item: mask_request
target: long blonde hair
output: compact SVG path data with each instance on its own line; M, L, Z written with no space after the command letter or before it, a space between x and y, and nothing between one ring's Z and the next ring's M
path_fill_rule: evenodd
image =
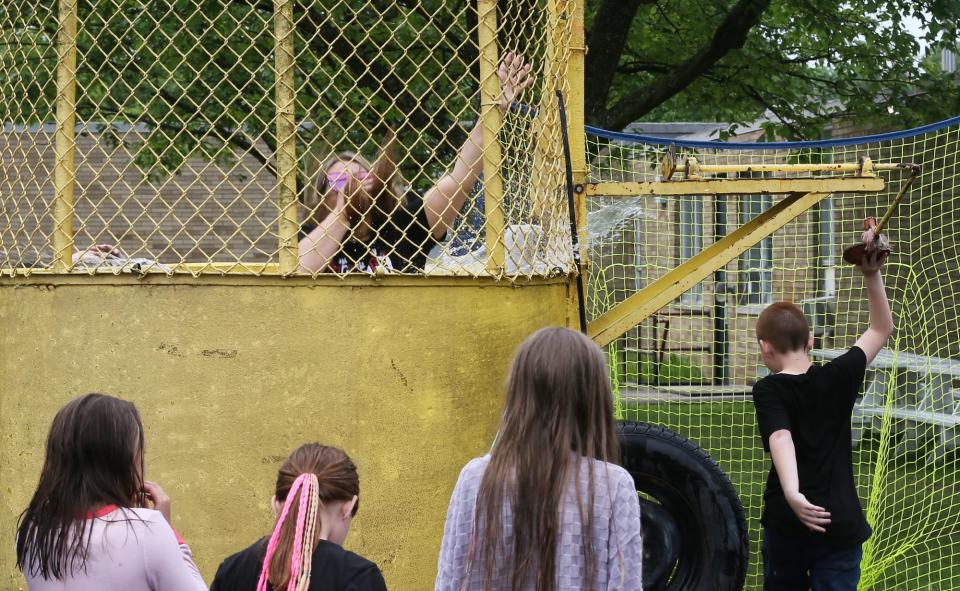
M380 228L399 203L404 192L405 182L397 170L397 142L393 132L388 132L376 162L372 163L355 151L339 151L318 162L305 189L300 223L318 224L334 211L337 199L336 191L332 190L328 181L328 173L331 167L337 163L356 164L363 168L377 180L373 190L368 194L360 182L350 179L342 191L353 204L353 208L357 213L351 216L351 224L359 238L368 239L370 234Z

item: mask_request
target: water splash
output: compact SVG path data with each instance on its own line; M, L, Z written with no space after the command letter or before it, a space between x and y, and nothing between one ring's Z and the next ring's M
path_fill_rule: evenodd
M614 198L600 204L598 208L589 212L586 225L588 246L595 246L602 243L614 241L621 236L621 229L627 224L638 218L657 220L656 213L648 210L641 203L639 199Z

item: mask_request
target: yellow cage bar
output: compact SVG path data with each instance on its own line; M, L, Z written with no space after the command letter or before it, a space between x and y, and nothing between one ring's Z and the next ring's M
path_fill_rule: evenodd
M59 272L66 272L71 268L74 248L73 218L74 210L76 127L77 11L78 0L59 0L59 21L57 35L57 47L55 163L55 189L53 243L54 259L54 269Z
M501 275L505 267L504 242L503 182L501 173L502 157L500 138L502 119L499 106L500 96L500 85L497 73L500 59L497 39L498 25L496 0L477 0L480 65L481 123L483 130L483 154L485 235L488 255L487 271L495 275Z
M297 243L299 228L297 209L297 180L295 96L294 28L293 24L294 0L275 0L275 54L277 114L276 118L278 191L277 206L280 213L279 226L279 272L284 275L295 273L299 266Z

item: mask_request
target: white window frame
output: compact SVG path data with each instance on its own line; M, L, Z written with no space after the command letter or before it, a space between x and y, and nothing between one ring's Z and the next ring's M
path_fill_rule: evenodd
M820 201L817 212L818 218L817 234L818 238L818 273L819 277L818 296L833 299L836 295L837 286L836 275L836 268L837 262L835 250L836 238L835 215L835 205L833 196L829 196Z
M679 197L679 225L679 262L683 263L703 251L705 226L704 219L704 197L699 195L685 195ZM681 295L680 300L682 304L697 305L703 305L703 282L699 282Z
M764 306L773 302L773 247L772 236L767 236L740 255L738 266L738 298L740 306ZM738 203L738 214L740 225L745 224L772 206L772 194L749 194L740 196Z

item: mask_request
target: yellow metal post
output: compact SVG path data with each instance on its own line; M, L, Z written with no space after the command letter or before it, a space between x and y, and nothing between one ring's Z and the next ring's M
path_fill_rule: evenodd
M299 267L298 247L297 242L299 228L297 216L297 179L295 101L293 0L275 0L275 44L277 167L279 224L279 271L284 275L295 273Z
M570 50L567 65L567 114L574 187L579 189L583 187L587 174L584 103L584 65L586 50L584 26L583 4L577 1L568 2L566 7L570 30ZM587 204L586 197L582 190L576 190L575 195L577 210L577 218L582 266L587 264L586 232Z
M499 61L497 38L497 2L493 0L477 0L480 63L481 121L483 136L483 183L486 243L488 255L487 269L490 273L500 275L506 266L503 240L505 220L503 205L503 182L500 168L502 156L499 136L503 118L499 109L500 87L497 72Z
M567 17L570 29L570 50L567 65L567 80L566 103L573 173L575 186L582 186L588 172L586 157L586 151L584 101L584 65L586 50L584 24L583 3L576 1L566 2ZM586 223L586 200L582 190L576 193L578 208L578 222L582 231ZM585 245L585 241L581 235L581 245Z
M587 197L582 189L587 175L584 104L584 65L586 50L584 27L584 8L581 0L563 1L563 15L569 28L569 47L565 76L567 88L565 90L572 174L573 179L580 263L577 273L584 275L589 262L588 257L586 228L587 214ZM570 313L569 318L578 318L579 313ZM586 302L570 299L585 307Z
M876 164L865 158L864 162L784 164L780 163L722 164L698 164L696 168L700 176L709 174L750 173L788 173L795 174L811 172L857 173L863 176L875 176L876 171L890 171L903 169L904 165L896 163L884 163ZM691 158L688 163L696 160Z
M588 325L588 334L599 346L605 346L675 299L718 269L822 200L830 193L792 193L769 209L661 277L593 321Z
M57 95L56 99L55 162L54 182L53 247L54 251L53 268L55 272L68 272L71 266L74 247L73 219L74 209L75 157L77 29L77 0L60 0L57 46L58 61L56 83Z
M836 193L857 192L881 192L885 186L885 180L877 176L860 177L818 177L733 179L717 178L660 182L593 183L585 185L585 194L589 196L618 197L625 197L629 198L646 195L670 196L675 195L774 194L820 192Z

